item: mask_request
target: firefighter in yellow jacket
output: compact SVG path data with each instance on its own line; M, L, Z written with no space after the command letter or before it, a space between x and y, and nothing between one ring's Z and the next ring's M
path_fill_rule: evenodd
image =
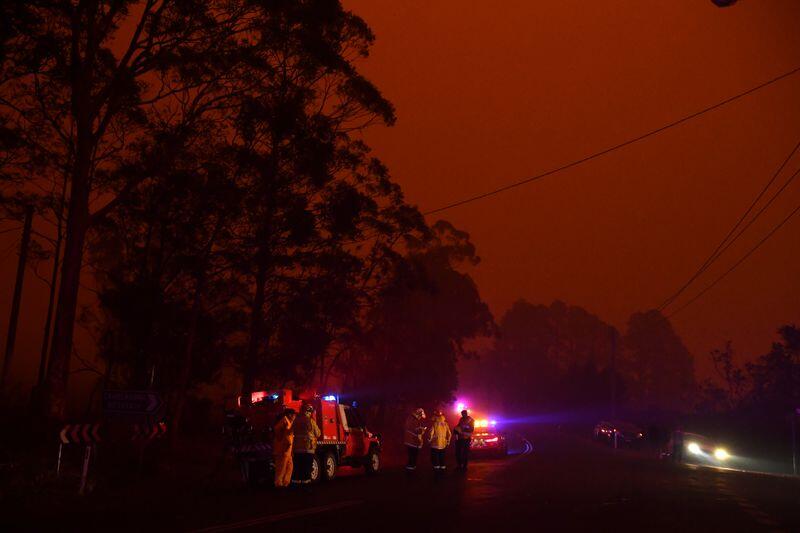
M317 439L321 436L321 432L314 418L314 410L312 405L307 404L302 407L302 413L295 421L293 425L294 441L293 445L294 459L294 473L292 483L307 484L312 481L312 474L313 464L317 443Z
M445 451L450 442L452 434L446 419L441 411L436 411L432 418L428 439L431 447L431 462L436 473L444 473L446 468L445 461Z
M423 444L423 436L425 432L425 411L421 408L417 408L407 418L405 424L405 430L404 443L407 449L408 461L406 467L407 472L413 472L416 468L417 459L419 451Z
M296 413L292 408L286 408L273 428L273 453L275 472L275 478L274 483L276 487L287 487L290 483L293 469L292 448L294 437L292 426L295 419Z

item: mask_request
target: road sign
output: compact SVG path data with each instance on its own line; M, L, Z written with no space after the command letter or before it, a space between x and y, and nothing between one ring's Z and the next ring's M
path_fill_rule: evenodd
M150 415L157 413L163 404L160 395L154 391L137 391L115 390L107 390L103 392L103 402L104 412L108 413Z
M68 424L63 427L59 434L61 444L89 444L101 442L100 431L100 424L96 423L90 424L87 423L83 424Z
M165 422L136 424L134 426L133 441L148 441L164 435L167 430L167 426Z

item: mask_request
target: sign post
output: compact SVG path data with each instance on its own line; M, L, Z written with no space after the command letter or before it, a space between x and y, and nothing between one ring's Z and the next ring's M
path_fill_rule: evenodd
M92 446L91 444L87 444L85 447L83 464L81 477L79 491L79 495L83 496L85 492L86 483L88 475L89 464L91 456Z
M794 413L791 416L791 427L792 449L792 455L793 473L796 477L798 474L797 441L797 415L800 414L800 408L796 408Z
M60 472L62 460L63 445L72 444L82 444L85 446L84 451L84 457L79 488L79 494L83 495L85 491L92 449L93 445L102 441L101 434L101 423L80 423L78 424L68 424L64 426L59 433L59 445L56 472L56 477L60 476Z
M60 442L59 444L57 461L56 476L57 477L61 476L60 475L60 471L62 456L63 442Z

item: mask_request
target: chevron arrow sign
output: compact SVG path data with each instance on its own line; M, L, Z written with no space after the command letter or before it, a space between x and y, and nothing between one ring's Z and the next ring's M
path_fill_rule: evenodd
M59 434L59 439L62 444L91 444L101 442L100 427L102 426L98 423L86 424L68 424L63 427Z
M165 435L167 430L167 426L165 422L159 422L155 423L134 424L133 441L149 441L159 437Z

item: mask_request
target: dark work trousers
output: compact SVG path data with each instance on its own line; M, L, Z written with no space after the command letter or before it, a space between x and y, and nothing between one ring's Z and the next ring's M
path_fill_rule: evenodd
M459 468L466 470L468 463L469 456L469 452L471 445L471 439L468 438L464 439L457 439L455 443L455 451L457 464Z
M407 451L408 459L406 467L406 470L411 471L416 469L418 455L419 453L419 448L412 446L406 445Z
M674 461L679 463L683 462L684 448L684 436L682 431L675 431L673 434L673 442L672 457Z
M309 452L307 453L296 453L293 457L294 466L292 483L297 484L307 484L311 482L311 478L314 454Z
M442 471L446 469L445 462L445 449L439 449L431 448L431 462L435 471Z

